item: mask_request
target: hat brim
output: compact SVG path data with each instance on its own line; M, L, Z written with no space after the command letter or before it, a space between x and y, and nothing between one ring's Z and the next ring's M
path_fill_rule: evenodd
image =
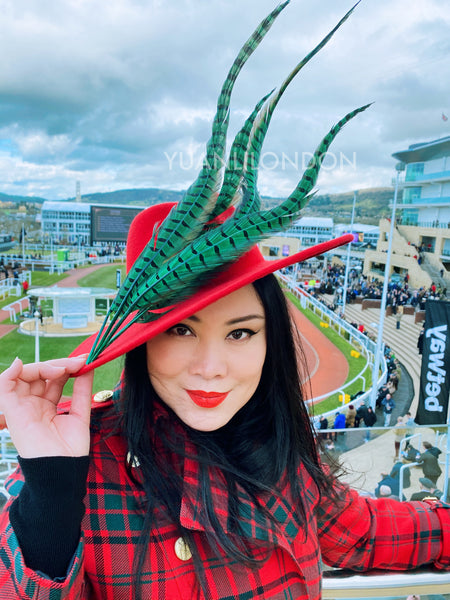
M191 297L173 306L156 320L148 323L135 323L126 329L118 338L108 345L94 361L84 366L76 375L87 372L111 361L125 354L163 332L187 317L192 315L214 302L240 288L276 271L296 263L302 262L353 241L353 234L346 234L335 239L324 242L282 259L265 260L257 247L253 248L215 277ZM77 356L81 354L89 353L97 337L96 333L83 341L69 356ZM124 324L131 320L131 315Z

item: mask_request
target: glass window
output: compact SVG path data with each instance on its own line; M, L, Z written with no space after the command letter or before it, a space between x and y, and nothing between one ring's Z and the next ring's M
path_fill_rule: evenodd
M410 204L417 200L421 198L421 192L422 188L420 187L409 187L411 188L406 188L403 192L403 203L406 204Z
M422 174L423 176L424 168L424 164L423 162L421 163L412 163L408 165L407 166L405 177L405 181L414 181L418 179Z

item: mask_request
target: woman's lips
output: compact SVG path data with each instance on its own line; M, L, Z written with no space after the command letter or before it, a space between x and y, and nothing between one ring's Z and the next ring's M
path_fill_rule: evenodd
M198 406L204 408L213 408L218 406L224 401L227 396L229 392L224 393L214 392L208 392L200 390L186 390L192 401Z

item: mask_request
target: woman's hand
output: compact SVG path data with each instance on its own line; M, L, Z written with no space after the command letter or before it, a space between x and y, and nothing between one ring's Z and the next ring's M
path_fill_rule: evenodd
M19 455L24 458L31 458L47 456L83 456L89 454L90 433L89 429L93 371L75 378L71 406L68 414L57 414L57 407L65 384L71 375L75 373L84 365L86 357L80 356L24 365L18 357L0 376L0 411L4 413L11 437Z

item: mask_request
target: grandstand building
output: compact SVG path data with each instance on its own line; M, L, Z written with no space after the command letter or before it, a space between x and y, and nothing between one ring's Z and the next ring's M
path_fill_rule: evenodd
M72 245L76 244L87 245L94 243L125 243L130 223L137 213L143 210L142 206L127 206L103 204L94 204L65 201L45 201L42 208L41 221L43 239L48 243L52 241L54 243Z
M260 243L262 253L267 256L279 257L292 255L305 247L310 247L322 242L328 241L334 237L333 218L302 217L293 223L291 227L285 232L270 238Z
M351 231L355 234L355 242L360 249L372 248L376 248L379 237L379 226L358 223L354 223L352 227L348 224L336 224L334 227L334 237L337 237Z
M413 144L408 149L394 153L393 157L406 165L404 180L401 184L401 199L397 205L400 215L394 230L390 268L390 276L394 274L401 278L409 274L412 287L427 287L434 283L448 289L450 281L450 136L443 138L429 142ZM384 269L389 241L390 221L385 219L380 222L380 238L376 250L366 252L364 268L364 273L368 275L383 278Z
M77 244L88 245L90 241L91 222L90 205L79 202L55 201L44 201L42 208L41 224L42 228L43 240L66 244Z

